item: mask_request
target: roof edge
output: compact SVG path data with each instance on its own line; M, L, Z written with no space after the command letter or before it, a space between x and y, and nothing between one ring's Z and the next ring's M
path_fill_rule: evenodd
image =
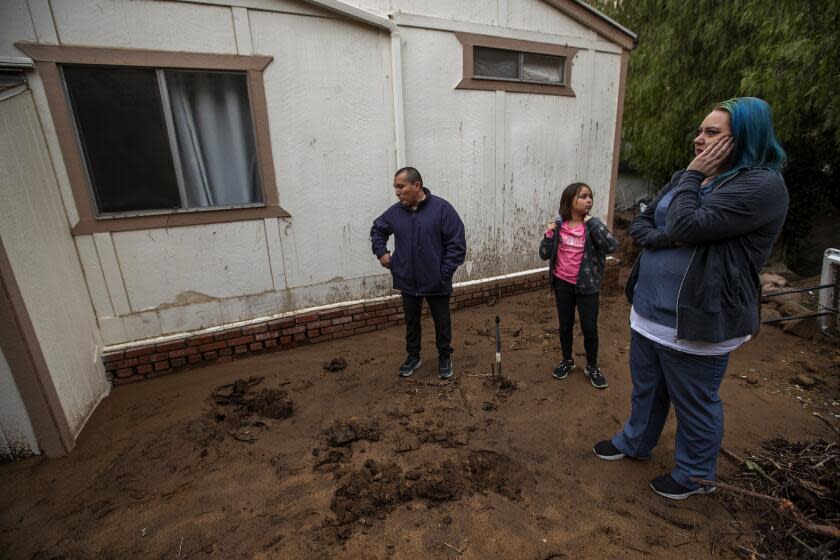
M398 31L395 23L390 20L367 11L337 0L301 0L305 3L336 13L340 14L357 21L392 32Z
M637 34L628 29L582 0L543 0L547 3L579 23L589 28L603 37L627 50L635 49L637 42Z

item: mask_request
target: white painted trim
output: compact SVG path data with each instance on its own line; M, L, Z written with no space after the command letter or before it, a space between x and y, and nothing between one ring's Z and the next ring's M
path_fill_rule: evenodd
M27 57L0 56L0 68L23 69L31 69L35 68L35 63L31 58Z
M405 114L404 110L403 87L402 69L401 38L398 32L395 31L391 33L391 56L392 84L394 108L395 141L396 161L396 169L406 166Z
M21 84L13 87L4 91L0 92L0 101L5 100L25 92L29 89L26 84Z
M50 5L48 0L28 0L29 12L30 12L38 43L47 44L59 44L60 42L57 30Z
M503 193L504 184L506 179L505 174L506 150L506 91L495 91L494 106L494 189L495 195L494 200L505 200ZM493 206L493 224L500 224L500 216L496 214L499 210L495 203ZM497 238L497 233L493 232L493 237Z
M504 27L508 27L508 0L497 0L497 25Z
M273 289L276 291L287 289L287 285L284 272L284 262L278 218L265 218L264 222L268 256L273 285Z
M390 32L395 31L397 27L392 21L361 9L344 3L337 0L302 0L303 2L337 13L341 14L347 17L370 25L384 29Z
M247 9L240 7L232 7L231 9L236 43L238 54L243 55L249 55L253 54L252 40L249 19Z
M170 1L191 4L228 7L240 7L249 10L253 10L302 16L330 18L337 17L337 14L332 13L320 8L308 6L305 0L190 0L168 0Z
M63 204L62 205L70 228L79 222L78 212L73 195L54 123L40 75L37 71L25 73L40 124L43 132L50 157L52 168L56 178Z
M115 316L114 311L108 291L103 271L92 235L81 235L74 238L75 243L85 279L85 283L92 302L97 319Z
M103 354L161 343L189 337L214 333L230 329L237 328L298 315L328 311L336 308L360 304L386 302L401 298L399 294L341 302L280 313L242 321L235 322L208 328L124 343L107 346L103 348ZM538 273L548 273L548 267L540 268L476 280L461 282L453 284L453 288L463 287L520 277Z
M453 32L460 32L547 43L621 55L622 48L610 42L566 35L558 35L461 21L411 14L399 11L391 16L398 26Z
M130 314L131 310L121 271L112 238L110 233L95 233L93 235L95 244L104 275L106 284L115 313L119 316Z

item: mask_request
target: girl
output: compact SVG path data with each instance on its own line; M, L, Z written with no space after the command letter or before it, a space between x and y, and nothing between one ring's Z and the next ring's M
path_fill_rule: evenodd
M606 388L608 384L597 363L598 343L597 325L599 302L599 293L607 254L615 252L618 248L618 243L601 221L589 215L593 202L592 189L584 183L573 183L566 187L561 197L558 219L549 224L539 247L539 255L544 260L549 260L549 282L555 297L559 322L559 330L563 359L553 372L553 377L564 380L575 366L572 354L574 316L576 306L580 319L587 361L585 372L594 387L601 389Z

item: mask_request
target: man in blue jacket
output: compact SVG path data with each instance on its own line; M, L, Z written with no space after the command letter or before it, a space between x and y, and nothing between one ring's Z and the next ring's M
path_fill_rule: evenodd
M416 168L406 167L396 171L393 185L398 201L374 221L370 235L373 252L383 267L390 269L394 288L401 291L406 325L406 359L397 373L404 378L410 376L420 365L422 300L426 299L434 322L439 360L439 378L448 380L453 374L451 355L451 325L449 303L452 290L452 278L456 270L464 261L466 250L464 224L452 205L423 187L423 179ZM396 239L393 255L388 250L386 244L392 233Z

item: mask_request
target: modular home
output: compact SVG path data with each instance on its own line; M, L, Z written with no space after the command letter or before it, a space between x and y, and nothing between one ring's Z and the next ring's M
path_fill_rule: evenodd
M456 302L477 300L490 289L509 291L537 286L544 274L536 249L544 224L555 216L562 187L574 181L587 181L596 195L593 213L609 222L614 201L623 93L633 33L578 0L5 0L0 8L0 167L0 455L9 458L41 453L53 456L67 453L94 408L114 384L259 351L327 340L398 323L401 317L388 274L372 255L368 236L372 220L395 201L391 184L395 170L407 164L420 169L427 188L450 201L465 221L468 253L457 277Z

